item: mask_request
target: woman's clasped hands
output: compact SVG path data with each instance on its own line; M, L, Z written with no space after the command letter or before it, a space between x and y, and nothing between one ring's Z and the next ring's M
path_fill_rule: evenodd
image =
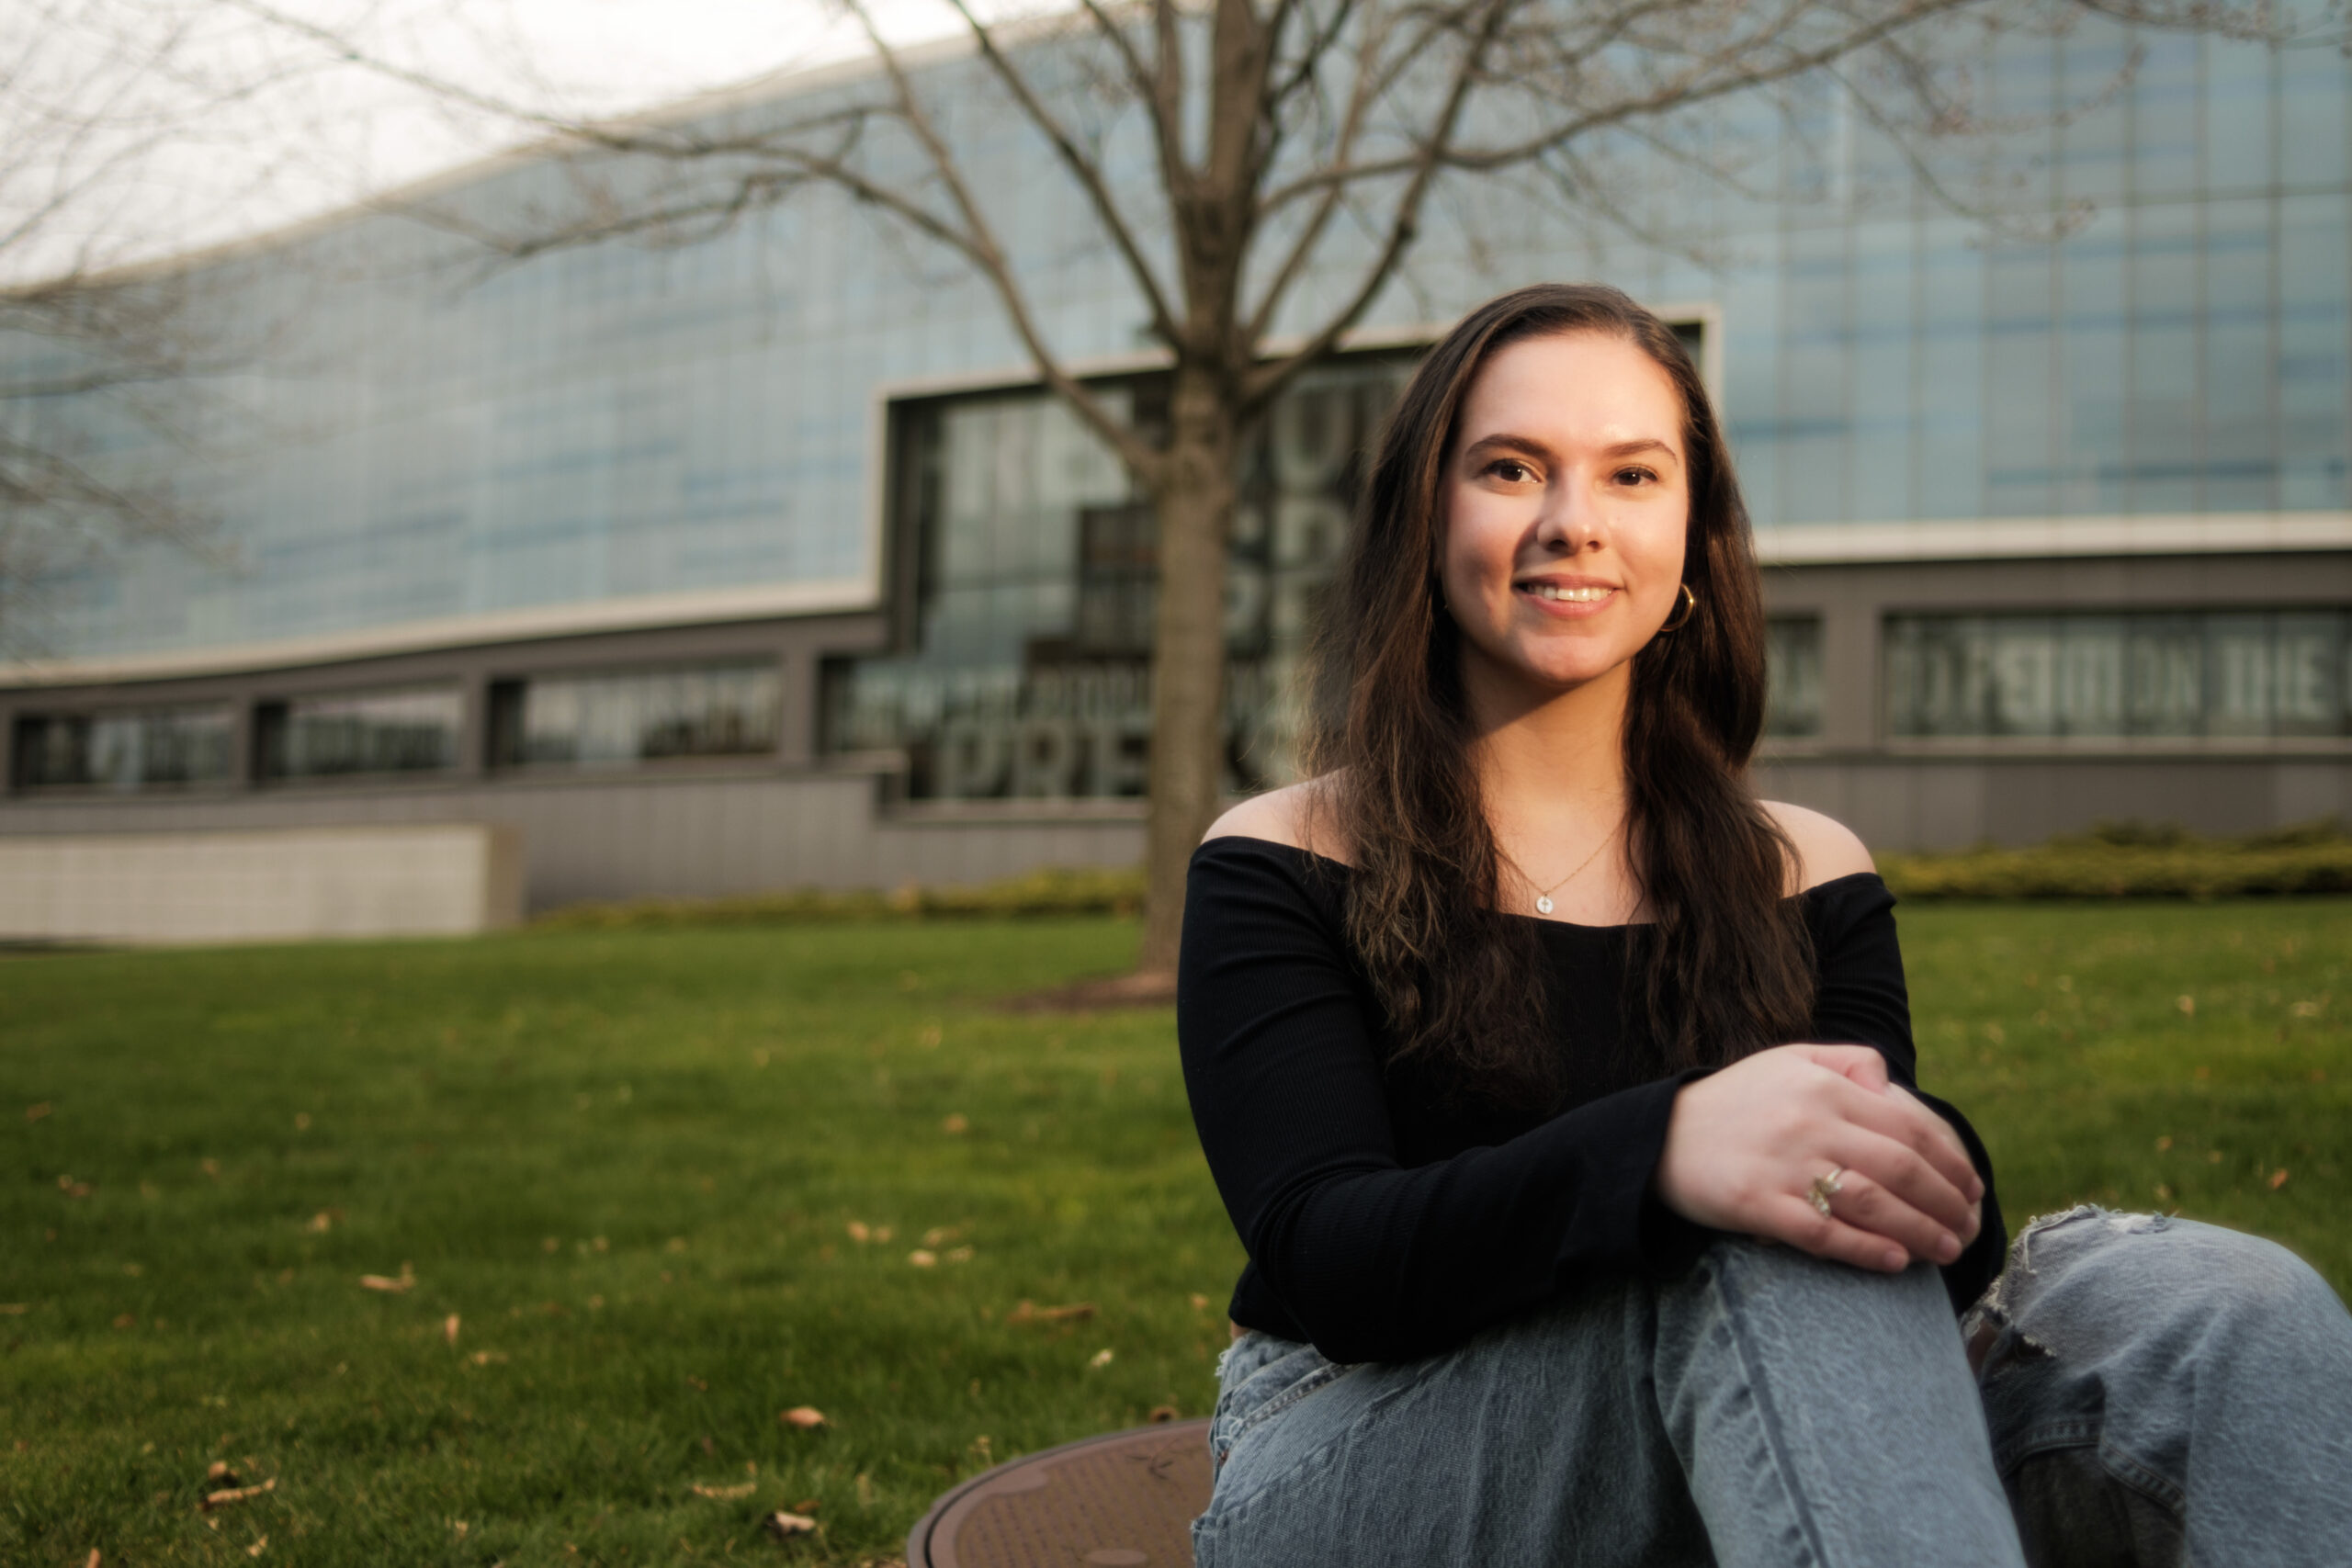
M1654 1187L1673 1212L1703 1225L1788 1244L1810 1254L1874 1270L1899 1271L1917 1260L1949 1264L1978 1232L1984 1186L1956 1134L1941 1118L1890 1078L1881 1053L1864 1046L1793 1043L1759 1052L1683 1088L1677 1095Z

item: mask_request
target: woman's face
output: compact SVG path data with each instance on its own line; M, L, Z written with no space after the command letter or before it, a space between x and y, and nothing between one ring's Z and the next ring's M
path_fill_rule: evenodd
M1680 398L1668 374L1637 345L1615 335L1580 332L1523 340L1493 354L1472 383L1440 486L1444 528L1440 571L1447 606L1464 637L1464 673L1476 691L1499 681L1537 701L1622 671L1679 605L1690 504Z

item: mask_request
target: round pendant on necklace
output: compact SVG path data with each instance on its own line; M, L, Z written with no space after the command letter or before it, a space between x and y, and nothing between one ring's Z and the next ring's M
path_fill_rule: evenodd
M1548 915L1553 912L1554 907L1553 900L1546 895L1539 895L1535 901L1535 908L1540 914Z

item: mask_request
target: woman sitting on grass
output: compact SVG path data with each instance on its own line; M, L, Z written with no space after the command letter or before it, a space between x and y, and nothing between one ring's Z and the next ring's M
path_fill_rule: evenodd
M1247 1249L1212 1439L1219 1478L1194 1540L1203 1568L1702 1563L1874 1568L2141 1562L2289 1568L2352 1562L2352 1318L2312 1270L2274 1245L2192 1223L2084 1209L2030 1225L2007 1260L1984 1149L1959 1113L1918 1092L1891 897L1854 835L1818 814L1755 798L1746 771L1764 716L1765 627L1748 526L1713 412L1687 355L1667 326L1613 289L1541 286L1476 310L1420 366L1379 445L1351 558L1328 600L1332 699L1316 780L1248 801L1215 826L1192 866L1178 1005L1187 1084L1209 1163Z

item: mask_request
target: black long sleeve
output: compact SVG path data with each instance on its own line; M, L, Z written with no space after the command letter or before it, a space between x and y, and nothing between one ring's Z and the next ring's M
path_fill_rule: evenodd
M1595 1272L1671 1268L1704 1234L1665 1213L1649 1191L1675 1095L1690 1075L1634 1082L1589 1097L1530 1127L1447 1110L1420 1085L1401 1086L1385 1068L1375 1003L1350 959L1340 924L1340 866L1285 846L1233 837L1205 843L1192 862L1179 987L1179 1029L1188 1090L1207 1160L1250 1259L1233 1298L1236 1322L1314 1344L1337 1361L1395 1360L1435 1353ZM1888 895L1873 877L1837 884L1848 897L1809 902L1822 972L1817 1039L1873 1044L1903 1082L1912 1081L1913 1055ZM1553 932L1567 943L1622 942L1622 933L1563 926ZM1613 1028L1614 997L1600 1011Z

